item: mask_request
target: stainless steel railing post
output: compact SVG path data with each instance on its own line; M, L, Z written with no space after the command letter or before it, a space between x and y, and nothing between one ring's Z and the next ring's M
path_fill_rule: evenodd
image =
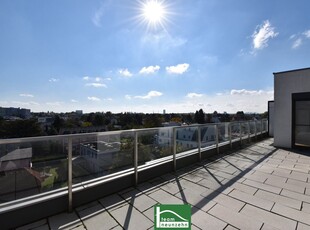
M242 145L242 126L240 121L239 124L239 128L240 134L239 132L240 141L240 145Z
M176 154L177 150L176 141L176 130L177 132L176 128L173 128L173 170L176 171Z
M248 128L248 141L250 144L251 140L251 132L250 125L250 121L247 122Z
M254 128L255 134L255 140L257 140L257 124L255 120L254 122L255 126L254 124L255 130Z
M72 212L72 139L70 136L68 139L68 212Z
M218 155L219 153L219 137L218 130L218 126L216 123L215 127L216 141L216 148Z
M198 139L198 151L199 161L203 160L202 159L201 152L201 127L199 126L197 127L198 131L197 129L198 133L197 137Z
M232 150L232 137L231 133L232 135L231 123L232 122L228 123L229 131L229 137L230 147Z
M134 182L136 187L138 184L138 132L136 131L134 131L134 179L135 181Z

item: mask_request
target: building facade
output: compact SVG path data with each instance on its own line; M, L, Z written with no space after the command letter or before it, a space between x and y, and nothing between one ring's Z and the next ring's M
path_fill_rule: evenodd
M293 148L310 148L310 68L303 69L300 69L282 72L274 73L274 115L273 119L274 127L274 145L278 147Z

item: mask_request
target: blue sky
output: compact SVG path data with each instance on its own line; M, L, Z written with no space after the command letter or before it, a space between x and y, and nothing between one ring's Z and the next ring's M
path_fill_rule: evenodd
M20 1L0 0L0 77L1 81L0 106L29 108L33 111L44 111L67 112L81 109L85 112L105 111L120 112L162 112L164 108L168 112L194 112L201 108L206 112L235 112L241 110L248 112L263 112L267 110L267 101L273 99L273 72L309 67L310 53L310 2L306 0L287 1L279 0L268 1L230 0L157 0L161 6L162 18L158 21L150 21L145 9L149 1L137 0L112 0L92 1L72 0L60 1L18 0Z

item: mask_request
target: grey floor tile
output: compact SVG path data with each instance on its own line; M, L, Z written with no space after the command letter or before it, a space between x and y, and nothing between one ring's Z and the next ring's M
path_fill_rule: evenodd
M292 219L303 223L306 224L310 225L310 213L307 213L285 206L276 203L272 209L272 212L276 213L281 215Z
M131 205L127 205L117 209L113 210L112 209L111 214L117 221L122 227L129 230L130 229L136 230L137 229L147 229L153 226L153 222L151 221L145 216L138 211L132 206Z
M43 219L38 221L22 226L15 229L18 230L26 230L31 229L42 226L42 225L46 225L47 223L47 219Z
M192 215L191 219L192 223L201 229L210 229L214 230L218 229L221 230L225 228L227 224L223 221L207 213L195 208L192 208Z
M55 229L72 229L81 225L82 225L82 223L78 216L77 216L75 212L71 212L73 213L63 213L53 216L49 217L48 220L50 228L54 230Z

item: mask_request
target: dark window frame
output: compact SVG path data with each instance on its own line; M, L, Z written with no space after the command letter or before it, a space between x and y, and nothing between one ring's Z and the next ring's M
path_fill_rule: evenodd
M305 149L309 150L310 148L310 147L296 146L295 143L295 125L296 127L295 121L296 115L295 117L296 109L296 101L310 101L310 92L305 92L301 93L292 93L292 119L291 136L291 144L292 148L297 149Z

